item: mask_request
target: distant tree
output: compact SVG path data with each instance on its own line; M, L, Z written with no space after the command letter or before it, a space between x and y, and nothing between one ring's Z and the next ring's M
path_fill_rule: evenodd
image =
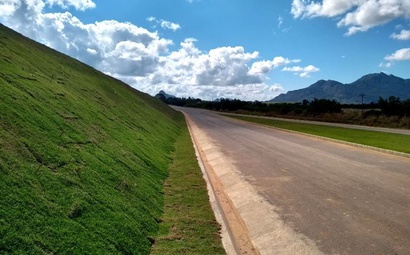
M379 97L378 103L381 110L382 114L389 116L401 116L402 114L402 106L399 97L391 96L386 100L381 97Z
M408 99L402 102L402 112L404 116L410 117L410 99Z
M338 113L342 111L342 109L341 104L334 100L323 99L319 99L315 98L314 99L309 105L307 111L312 114L317 115L323 114L326 113Z

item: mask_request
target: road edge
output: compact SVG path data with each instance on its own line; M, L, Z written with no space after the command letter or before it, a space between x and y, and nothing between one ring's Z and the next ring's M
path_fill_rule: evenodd
M225 192L222 184L202 151L203 151L196 138L193 130L193 126L192 122L187 114L183 113L185 117L188 128L190 132L192 142L198 158L198 162L204 175L204 178L208 185L208 194L210 195L210 199L215 216L219 220L223 230L225 229L227 233L223 242L227 254L239 254L260 255L259 251L254 246L250 238L249 233L244 222L229 197ZM216 203L212 203L213 199Z

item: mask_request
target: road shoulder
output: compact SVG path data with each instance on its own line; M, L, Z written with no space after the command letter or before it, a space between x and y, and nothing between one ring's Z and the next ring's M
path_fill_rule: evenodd
M227 229L239 254L322 254L318 249L313 241L301 234L296 232L282 222L276 208L259 195L252 185L245 180L236 169L234 163L222 153L217 144L213 141L186 115L191 134L199 152L201 158L211 186L221 209L222 217L226 219Z

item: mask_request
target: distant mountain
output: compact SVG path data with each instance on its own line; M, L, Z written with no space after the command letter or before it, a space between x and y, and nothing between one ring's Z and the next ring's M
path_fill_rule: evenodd
M377 102L379 97L386 98L393 96L399 97L402 100L410 99L410 79L403 79L392 75L388 75L384 73L377 73L375 74L369 74L362 77L353 83L343 84L337 81L329 80L320 80L306 88L287 92L286 94L282 94L269 101L272 102L301 102L305 99L310 101L315 98L320 99L326 99L335 100L341 103L362 103L362 94L364 103Z
M160 99L163 98L167 99L170 98L177 98L173 95L168 94L162 90L160 91L158 91L160 92L156 94L155 97Z

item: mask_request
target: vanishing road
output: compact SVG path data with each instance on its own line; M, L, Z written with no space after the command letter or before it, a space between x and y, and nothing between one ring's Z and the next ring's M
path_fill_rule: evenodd
M220 116L215 113L199 109L177 108L185 113L200 146L201 150L209 161L218 161L212 165L222 181L227 193L233 201L247 226L252 241L261 254L410 254L410 159L297 134L258 126ZM246 201L246 197L252 192L256 194ZM238 182L244 182L247 186L237 186ZM241 178L235 179L235 174Z

